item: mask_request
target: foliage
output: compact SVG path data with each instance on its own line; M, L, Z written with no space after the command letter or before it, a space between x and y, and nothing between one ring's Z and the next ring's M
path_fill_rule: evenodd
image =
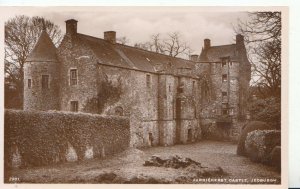
M245 149L247 153L248 158L249 157L251 161L264 163L265 164L271 164L271 153L274 148L281 145L281 139L280 135L281 135L280 131L276 130L266 130L262 131L260 130L256 130L249 133L248 134L245 143Z
M97 97L92 98L87 101L85 106L84 108L85 112L96 113L100 114L102 113L104 109L106 104L113 104L113 103L118 101L120 98L122 94L122 88L120 78L115 86L112 82L113 81L109 81L106 77L103 81L101 81L99 85L99 89Z
M252 101L249 105L249 110L251 117L252 120L264 121L265 122L277 129L280 129L281 127L281 104L280 99L272 97L264 99L257 99Z
M245 143L248 133L249 133L255 130L267 130L274 129L269 125L264 122L260 121L252 121L248 123L247 123L243 126L242 131L239 137L237 149L237 155L241 155L245 156L246 154L245 147Z
M29 54L32 50L40 35L43 29L45 28L50 37L53 41L56 46L59 44L62 38L62 33L59 27L50 21L45 19L41 17L29 17L22 15L20 16L16 16L5 23L5 80L16 87L17 95L12 98L17 98L21 102L20 106L14 108L22 109L23 93L23 70L25 62ZM10 96L6 96L6 101L11 100L12 96L8 95ZM9 102L5 104L10 104Z
M253 71L252 76L253 81L256 86L264 88L263 93L264 96L267 97L271 96L280 97L281 83L281 30L282 26L281 19L281 12L249 12L250 20L247 22L240 22L237 28L237 32L241 33L245 36L245 40L247 44L249 59L252 64Z
M94 157L101 157L103 154L103 149L105 149L105 155L116 153L128 147L130 138L129 127L129 119L118 117L106 116L78 113L54 112L37 112L14 110L5 110L5 132L4 136L5 156L5 164L6 168L12 167L11 166L12 155L17 146L22 159L22 166L38 166L45 165L57 162L64 162L69 143L73 146L77 154L79 160L83 160L87 146L93 146Z

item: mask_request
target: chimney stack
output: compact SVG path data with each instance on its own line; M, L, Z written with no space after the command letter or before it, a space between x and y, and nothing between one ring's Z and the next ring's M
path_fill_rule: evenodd
M236 37L236 44L239 45L244 45L244 36L240 34L237 34Z
M72 36L76 34L77 34L77 23L78 21L74 19L70 19L65 21L66 23L66 35L68 35Z
M195 62L198 61L198 55L197 54L193 54L191 55L190 56L190 60Z
M104 39L109 42L113 44L117 43L116 42L116 32L114 31L105 31L104 34Z
M211 46L211 44L210 39L204 39L204 50L206 50L210 48Z

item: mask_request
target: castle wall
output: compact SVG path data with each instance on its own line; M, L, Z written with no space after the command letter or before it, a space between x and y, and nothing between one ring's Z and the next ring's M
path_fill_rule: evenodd
M125 116L129 116L131 121L131 146L154 146L159 144L158 112L158 75L144 72L114 67L103 65L99 65L98 69L98 73L99 79L97 80L103 81L104 77L108 79L108 81L116 84L120 81L121 91L122 91L119 99L116 99L112 101L108 100L105 104L102 114L112 115L116 113L116 108L122 107ZM152 138L152 144L149 138ZM147 77L149 79L147 82Z
M204 103L202 106L202 113L201 113L203 133L204 137L211 139L228 140L235 140L240 132L239 125L240 103L240 62L227 62L225 66L220 63L211 63L210 74L211 83L209 97L208 99L209 103ZM227 74L227 79L223 81L222 75ZM225 97L221 92L226 93Z
M59 72L58 67L59 63L55 62L26 62L24 66L24 110L39 110L43 111L50 110L59 110L59 94L58 96L59 90ZM42 75L48 75L49 77L48 88L42 88ZM28 79L31 79L31 88L28 87Z
M198 107L196 102L198 101L196 97L199 93L198 86L198 80L188 77L182 76L178 78L178 84L181 89L182 90L177 92L176 107L176 143L187 143L196 141L201 139L201 130L198 117L197 116L197 111Z
M63 41L58 50L59 58L61 64L60 68L61 72L61 78L60 82L61 88L61 95L60 102L62 111L71 111L71 101L78 101L78 111L86 112L84 108L88 102L89 99L96 96L98 91L97 71L97 64L96 60L93 55L92 51L82 42L76 38L72 38L72 39L66 35ZM70 79L71 69L77 69L77 84L72 86Z

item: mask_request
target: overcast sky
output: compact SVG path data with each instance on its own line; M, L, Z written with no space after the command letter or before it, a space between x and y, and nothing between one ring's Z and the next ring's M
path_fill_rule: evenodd
M214 8L192 7L120 7L74 8L52 7L20 7L6 13L6 19L22 14L30 16L42 16L60 26L63 32L65 32L65 20L72 18L78 20L78 32L97 37L103 38L103 32L113 30L117 32L117 37L126 36L129 40L129 46L137 42L144 42L148 40L152 34L159 33L165 35L170 32L180 32L183 38L190 46L194 50L193 53L199 54L203 45L203 40L207 38L211 39L212 45L221 45L234 43L235 33L233 27L239 19L243 20L247 19L247 13L236 10L220 9L216 11Z

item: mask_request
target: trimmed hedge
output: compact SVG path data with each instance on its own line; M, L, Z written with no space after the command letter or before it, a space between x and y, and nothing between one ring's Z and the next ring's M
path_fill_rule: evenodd
M121 151L125 149L129 146L130 138L130 132L129 119L127 118L116 116L104 116L82 113L60 112L53 111L47 112L9 110L5 110L4 148L5 164L6 169L12 167L12 157L17 148L22 160L21 167L47 165L49 164L66 161L66 153L70 143L74 147L79 161L84 159L85 152L87 147L92 146L93 148L94 157L104 157L103 151L105 151L105 155L113 154Z

